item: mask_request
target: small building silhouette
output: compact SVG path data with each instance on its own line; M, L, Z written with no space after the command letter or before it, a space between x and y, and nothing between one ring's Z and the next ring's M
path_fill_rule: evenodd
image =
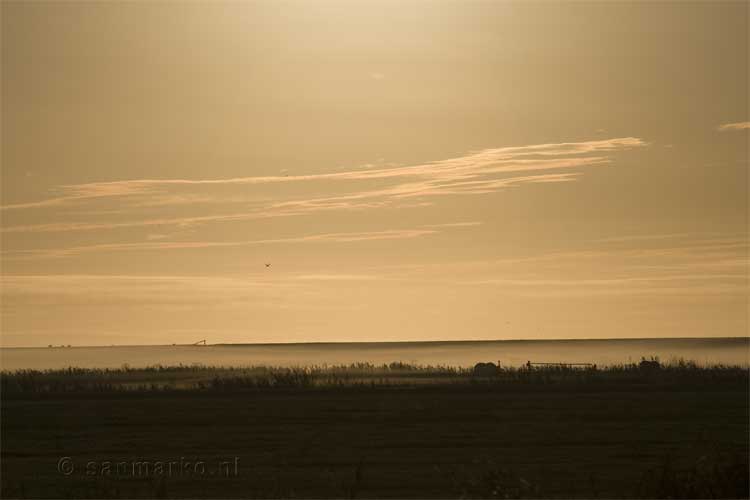
M498 373L498 366L491 362L486 363L478 363L474 366L473 373L476 376L488 377L489 376L496 376Z

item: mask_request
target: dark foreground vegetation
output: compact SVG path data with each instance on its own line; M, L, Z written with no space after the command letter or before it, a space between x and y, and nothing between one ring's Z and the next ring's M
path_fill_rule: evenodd
M630 390L637 388L648 390L660 389L687 390L714 389L719 386L729 389L748 387L748 369L740 367L718 365L703 368L690 361L678 360L665 364L646 359L639 364L610 366L600 369L593 365L581 368L564 365L554 366L504 367L482 362L474 368L414 365L398 362L381 365L362 363L349 365L288 368L261 366L239 367L210 367L198 365L160 366L141 368L98 369L26 370L0 373L1 390L4 398L23 397L46 394L131 393L187 391L199 392L294 389L317 389L322 390L343 389L364 390L372 388L432 388L443 390L446 385L457 385L467 389L520 391L561 389L572 390Z
M2 372L2 498L278 498L301 497L371 498L748 498L748 370L740 367L700 367L684 361L664 366L656 364L577 369L566 367L499 368L491 372L445 367L358 364L344 367L272 368L151 367L146 369L30 371Z

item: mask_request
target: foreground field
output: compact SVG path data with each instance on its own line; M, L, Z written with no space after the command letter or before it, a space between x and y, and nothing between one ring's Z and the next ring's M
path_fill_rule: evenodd
M513 377L476 378L464 372L442 379L424 376L428 384L380 381L361 383L361 374L347 378L358 383L318 385L203 384L200 372L188 390L168 390L147 384L103 387L59 386L57 391L9 390L12 377L3 373L2 430L2 497L50 497L338 497L343 498L512 497L748 497L748 380L746 370L675 369L649 373L623 368L619 371L592 373L557 370L516 371ZM144 372L109 374L121 377L145 377ZM165 464L176 463L169 473Z

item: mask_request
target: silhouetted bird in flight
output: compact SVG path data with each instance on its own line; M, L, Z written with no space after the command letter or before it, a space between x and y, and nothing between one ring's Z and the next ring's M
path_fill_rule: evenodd
M265 263L265 267L267 268L271 266L271 264L269 263Z

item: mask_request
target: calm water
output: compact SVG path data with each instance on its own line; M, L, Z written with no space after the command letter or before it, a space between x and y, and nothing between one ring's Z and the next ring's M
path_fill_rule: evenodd
M498 361L505 365L519 366L529 360L533 362L582 362L606 365L638 361L643 356L658 356L664 361L681 358L695 361L700 364L715 364L750 365L750 337L741 338L643 339L609 340L492 341L375 343L275 344L217 345L205 346L134 346L47 348L0 348L0 359L3 370L65 368L70 366L81 367L116 368L127 364L134 368L155 365L200 364L214 366L236 366L259 365L292 366L347 364L356 362L387 363L394 361L435 365L470 366L480 361Z

